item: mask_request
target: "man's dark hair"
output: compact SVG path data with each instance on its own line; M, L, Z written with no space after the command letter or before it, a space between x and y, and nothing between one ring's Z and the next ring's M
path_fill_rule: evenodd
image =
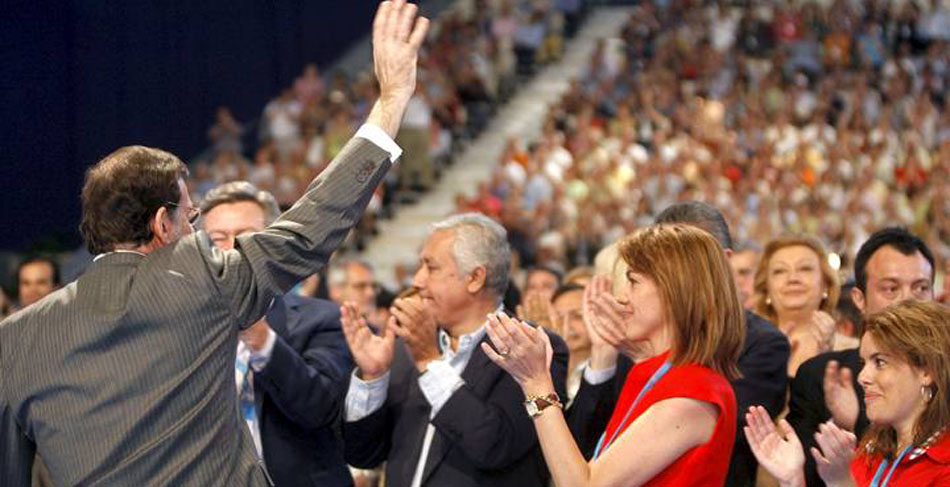
M80 229L90 253L94 255L112 251L120 244L142 245L150 242L154 236L149 223L160 208L167 206L173 215L180 211L189 211L177 207L181 194L178 181L187 177L188 173L187 167L175 156L162 150L141 146L128 146L116 150L87 171L82 194L82 217Z
M552 265L537 265L529 268L526 273L526 276L536 273L541 272L553 275L556 279L559 287L563 279L563 272Z
M722 213L716 208L708 204L697 201L688 201L671 205L656 216L655 223L660 224L681 223L695 226L713 235L724 249L733 249L733 242L729 227Z
M52 271L52 284L58 287L61 283L60 265L51 257L43 255L32 255L34 256L29 256L20 262L17 268L16 274L17 278L17 285L19 282L20 275L23 269L28 265L39 263L44 263L49 265Z
M275 198L271 193L259 189L251 183L246 181L233 181L218 186L208 191L200 205L202 214L206 214L218 205L242 202L254 202L264 211L265 224L270 225L280 214L280 208Z
M584 291L585 287L581 285L574 283L569 283L561 286L556 289L551 299L552 304L556 300L561 296L570 292L577 291Z
M917 252L921 253L931 266L931 284L934 279L934 258L932 252L923 240L903 227L887 227L873 233L861 246L856 256L854 265L855 281L856 286L862 293L866 293L867 278L866 267L869 260L879 249L885 246L890 246L904 255L911 256Z

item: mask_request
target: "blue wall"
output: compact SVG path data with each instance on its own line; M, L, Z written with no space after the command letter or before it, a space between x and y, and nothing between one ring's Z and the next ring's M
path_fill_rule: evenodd
M201 0L116 2L89 0L55 2L8 0L0 17L0 219L0 249L28 250L44 240L50 245L78 246L79 196L84 170L117 147L130 144L158 146L188 159L206 146L206 132L218 105L230 105L240 121L256 118L267 101L292 82L307 61L325 65L369 32L376 0Z

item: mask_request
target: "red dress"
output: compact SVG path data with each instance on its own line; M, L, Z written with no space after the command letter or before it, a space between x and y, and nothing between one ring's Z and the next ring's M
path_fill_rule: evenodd
M911 451L896 467L887 487L950 487L950 434L945 433L940 436L935 443L921 451ZM881 463L881 456L870 457L860 451L850 466L851 473L857 487L866 487L870 485ZM888 464L880 481L883 485L883 478L890 469Z
M643 487L722 487L725 483L736 435L737 415L734 391L726 378L710 369L699 365L686 364L673 367L645 394L628 419L625 428L654 404L663 400L673 398L691 398L716 405L720 412L713 434L708 442L691 449L646 483ZM629 373L617 404L606 430L606 438L611 438L619 426L629 407L657 369L661 367L668 358L668 352L635 365Z

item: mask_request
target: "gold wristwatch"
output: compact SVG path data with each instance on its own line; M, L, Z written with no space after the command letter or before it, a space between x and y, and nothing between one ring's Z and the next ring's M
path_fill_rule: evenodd
M532 395L528 395L524 403L528 414L533 418L535 418L541 415L544 409L553 406L563 409L563 405L556 393L553 392L548 394L538 396Z

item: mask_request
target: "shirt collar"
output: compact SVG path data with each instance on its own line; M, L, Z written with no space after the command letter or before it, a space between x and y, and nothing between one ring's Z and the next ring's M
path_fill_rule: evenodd
M463 354L481 342L487 332L484 324L469 334L464 335L459 338L459 349L453 354ZM451 336L442 328L438 328L438 335L439 345L442 353L445 354L451 350ZM500 304L492 314L496 314L504 310Z
M100 259L113 254L126 253L132 254L136 254L144 257L146 254L138 251L132 250L128 250L121 249L96 255L93 259L93 262L99 261Z
M925 454L934 461L941 464L950 464L950 435L944 434L945 430L940 430L929 438L920 446L912 450L908 460L913 460Z

